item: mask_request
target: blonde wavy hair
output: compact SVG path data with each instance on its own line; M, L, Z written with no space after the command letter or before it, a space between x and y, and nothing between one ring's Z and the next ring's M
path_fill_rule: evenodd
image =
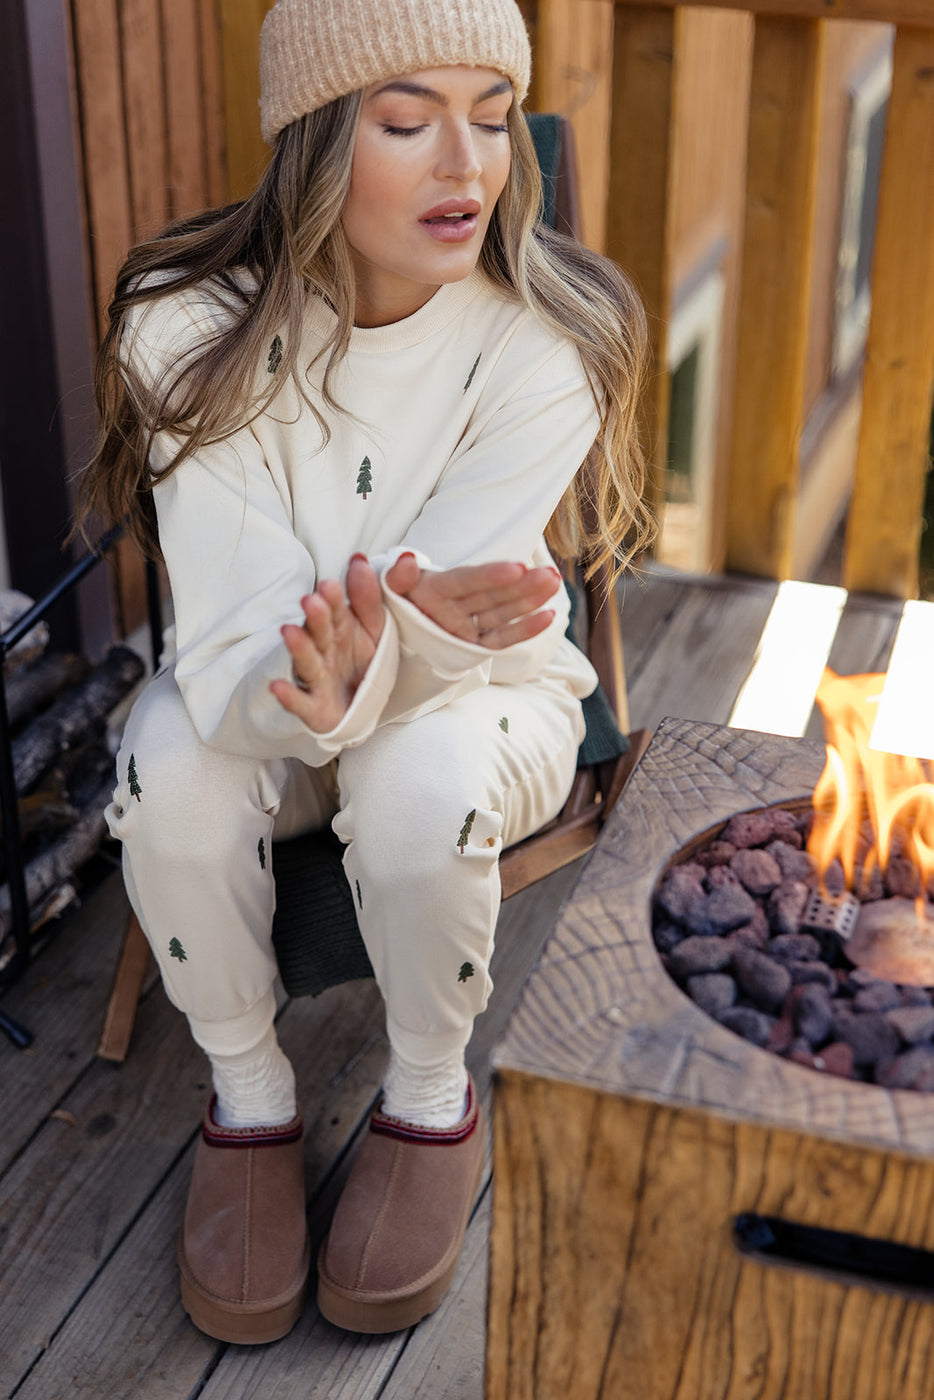
M326 414L343 411L330 392L333 371L347 351L354 318L354 270L340 218L347 198L362 93L353 93L299 119L280 133L270 162L255 192L246 201L172 225L162 235L133 249L119 275L98 360L95 385L101 424L99 447L79 487L78 528L87 533L90 519L123 521L147 555L158 557L160 549L151 487L208 443L223 439L263 412L289 376L329 439ZM600 428L587 459L550 520L545 539L561 560L580 559L588 577L603 566L610 584L655 533L644 499L645 467L637 426L637 410L647 367L647 331L643 307L630 281L615 264L540 223L542 188L538 161L524 114L513 104L509 116L512 165L481 250L480 265L493 282L523 303L538 319L576 344L600 413ZM120 352L127 318L140 305L197 286L200 297L217 297L221 328L156 384L142 382ZM320 353L327 357L320 404L306 390L307 365L297 362L301 325L308 295L322 295L337 315L333 337ZM179 450L156 477L148 464L154 436L164 430L175 435ZM275 337L282 348L282 359L261 396L255 392L255 366L264 362Z

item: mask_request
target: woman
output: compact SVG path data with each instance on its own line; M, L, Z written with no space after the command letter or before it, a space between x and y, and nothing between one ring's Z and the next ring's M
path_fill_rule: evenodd
M646 537L634 412L646 341L641 307L617 268L537 225L541 180L520 105L529 87L529 43L515 0L278 0L262 28L262 123L275 154L255 194L241 205L203 216L134 251L120 275L99 375L105 437L86 484L85 505L129 518L141 544L165 558L175 605L178 653L141 696L126 727L109 825L123 844L126 885L173 999L211 1060L215 1096L206 1113L179 1248L183 1301L196 1325L219 1339L260 1342L284 1335L300 1314L309 1264L294 1076L274 1037L271 840L330 823L346 845L345 868L386 1010L390 1055L382 1101L339 1203L319 1264L319 1307L337 1325L372 1333L407 1327L436 1307L452 1278L483 1162L485 1127L463 1060L473 1021L488 999L500 851L556 814L569 790L583 728L579 701L596 683L589 664L564 637L568 603L542 533L559 553L624 563L618 540ZM574 477L590 458L586 513Z

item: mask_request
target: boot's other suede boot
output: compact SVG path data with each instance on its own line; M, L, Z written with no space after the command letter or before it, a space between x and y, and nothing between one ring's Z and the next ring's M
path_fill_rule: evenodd
M183 1305L197 1328L216 1339L242 1344L265 1343L282 1338L296 1323L304 1305L310 1261L310 1248L306 1226L301 1117L274 1128L223 1128L213 1118L214 1099L206 1112L196 1156L186 1211L177 1246Z
M461 1250L466 1227L483 1171L487 1130L471 1079L465 1117L449 1129L421 1129L376 1112L338 1204L330 1231L319 1253L318 1305L323 1316L339 1327L362 1333L385 1333L410 1327L436 1308L451 1284Z

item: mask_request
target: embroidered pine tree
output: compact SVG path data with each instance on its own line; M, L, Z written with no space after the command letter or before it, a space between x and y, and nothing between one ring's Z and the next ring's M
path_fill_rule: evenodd
M169 944L169 952L170 956L177 959L181 962L187 961L187 955L183 947L177 937L173 937Z
M463 393L466 394L471 385L480 362L482 352L477 357L472 367L469 375L464 387Z
M362 895L359 880L355 880L355 888L359 907L362 911L363 907Z
M367 498L367 494L372 491L372 465L368 456L365 456L361 465L358 475L356 486L356 493L362 495L364 502Z
M274 338L270 348L267 365L268 372L274 375L282 363L283 355L283 348L282 341L278 333Z
M475 970L473 964L466 960L460 967L458 977L458 982L465 982L471 977L475 975Z
M266 867L266 856L265 851L264 838L260 837L258 842L257 849L260 866L263 871Z
M498 721L499 726L503 732L508 734L509 730L509 726L508 717L504 716Z
M476 815L476 809L472 809L465 819L458 837L457 844L462 855L464 852L465 848L468 843L469 837Z
M138 802L141 801L141 794L142 790L138 778L135 761L135 756L132 752L129 759L127 777L131 796L135 796Z

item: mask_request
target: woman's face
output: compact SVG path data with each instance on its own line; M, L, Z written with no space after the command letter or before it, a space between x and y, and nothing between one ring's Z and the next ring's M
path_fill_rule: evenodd
M411 314L427 302L440 285L467 278L476 265L494 207L506 182L510 165L510 140L505 121L514 96L510 82L492 69L452 66L411 73L371 85L364 94L352 165L350 192L341 220L351 248L356 274L356 325L385 325Z

